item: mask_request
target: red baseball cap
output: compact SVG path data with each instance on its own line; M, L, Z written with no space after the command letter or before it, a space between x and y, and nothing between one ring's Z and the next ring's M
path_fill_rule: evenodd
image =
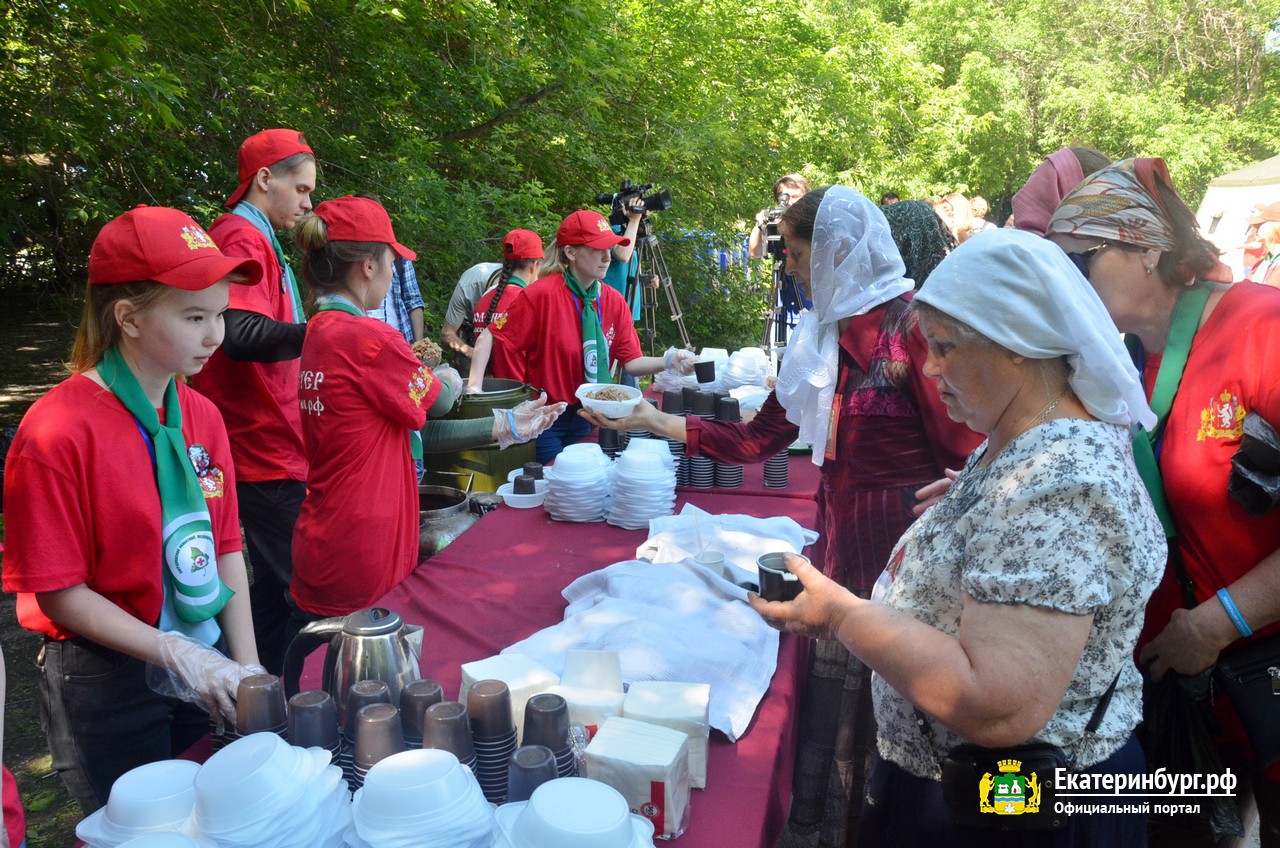
M229 207L234 206L244 195L257 172L264 167L269 167L291 156L302 153L315 155L301 132L289 129L279 128L265 130L249 137L240 146L238 160L239 185L224 205Z
M557 245L584 245L598 249L605 249L620 245L629 245L631 240L615 234L607 220L597 212L589 210L579 210L566 217L555 234Z
M325 201L315 208L314 213L325 221L328 228L327 240L334 241L377 242L388 244L399 257L412 261L417 259L416 253L399 243L396 239L388 213L381 204L369 198L349 195Z
M546 258L541 237L535 232L525 229L517 229L510 231L503 239L503 255L505 259L515 260L536 259Z
M242 283L257 284L263 276L263 268L257 260L225 256L204 229L185 213L171 208L140 205L107 223L92 243L88 265L89 284L93 285L126 283L148 280L188 291L202 290L234 273L245 277Z

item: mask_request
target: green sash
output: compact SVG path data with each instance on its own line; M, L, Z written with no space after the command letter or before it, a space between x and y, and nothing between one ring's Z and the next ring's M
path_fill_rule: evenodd
M188 446L182 431L182 415L174 379L170 378L164 397L165 422L161 424L157 411L148 400L116 345L111 346L98 366L98 373L109 388L135 418L140 429L149 437L162 513L162 560L176 614L182 622L201 623L217 615L234 593L220 581L210 517L198 479L187 453Z
M1200 320L1209 297L1215 288L1212 284L1198 283L1180 294L1173 310L1166 347L1163 353L1150 404L1158 419L1155 429L1149 432L1140 428L1133 438L1133 447L1135 463L1168 538L1174 538L1176 531L1164 492L1159 468L1154 448L1160 437L1179 385ZM1136 337L1131 336L1125 340L1131 354L1136 354L1139 349ZM1136 362L1140 370L1143 363Z
M608 344L602 325L601 317L597 310L601 289L599 280L594 281L585 289L567 269L563 275L566 284L580 305L584 367L584 383L612 383L609 365L609 353Z
M267 238L282 269L283 275L281 282L290 299L294 323L305 323L305 316L299 287L295 276L279 242L274 229L263 212L247 201L241 201L233 208L232 212L250 222Z

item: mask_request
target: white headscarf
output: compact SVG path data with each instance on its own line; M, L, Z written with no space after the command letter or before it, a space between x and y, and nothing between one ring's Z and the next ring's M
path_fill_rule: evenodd
M1097 294L1059 247L1033 233L1001 228L964 243L939 264L914 299L933 306L1010 351L1029 358L1046 359L1066 355L1070 367L1069 386L1090 413L1103 421L1126 426L1139 422L1150 430L1157 421L1147 402L1140 379L1122 343L1117 329Z
M903 277L906 269L882 211L858 191L836 184L826 189L817 213L811 245L810 276L814 307L801 313L780 369L776 391L777 399L785 409L787 419L800 427L800 441L812 444L814 465L823 464L832 404L838 373L839 331L838 320L862 314L913 289L912 281Z

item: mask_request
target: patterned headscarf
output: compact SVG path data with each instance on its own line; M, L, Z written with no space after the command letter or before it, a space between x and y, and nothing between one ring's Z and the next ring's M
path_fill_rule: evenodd
M1178 234L1175 230L1176 222L1159 195L1161 185L1176 196L1167 166L1161 158L1137 158L1120 161L1087 177L1065 197L1049 221L1046 233L1086 238L1095 238L1163 251L1172 251L1178 248ZM1202 279L1220 282L1232 282L1232 272L1213 255L1216 266L1197 275ZM1195 221L1190 211L1184 208L1182 218Z
M906 270L906 277L912 279L916 290L920 288L933 270L957 244L955 237L928 203L916 200L908 200L880 207L889 224L892 236L901 254Z
M1015 227L1041 236L1045 236L1048 223L1063 197L1078 185L1085 178L1078 157L1070 148L1063 148L1050 155L1032 173L1023 187L1014 196L1012 200Z
M834 184L824 192L816 217L810 251L810 276L814 307L801 313L779 373L775 396L786 411L786 418L800 428L800 440L813 445L813 463L822 465L838 372L839 320L866 313L877 306L912 290L912 283L904 277L904 265L890 233L888 223L878 207L857 191Z

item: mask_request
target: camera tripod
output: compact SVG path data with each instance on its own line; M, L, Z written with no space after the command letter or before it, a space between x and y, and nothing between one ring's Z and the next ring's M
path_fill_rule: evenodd
M794 279L785 272L786 259L783 244L780 238L767 240L767 253L772 259L772 279L769 300L770 307L765 316L761 345L766 351L772 346L785 348L789 330L795 324L787 319L792 313L784 299L788 295L792 303L803 304L803 296Z
M642 349L654 356L657 331L657 315L659 289L663 294L670 313L670 320L675 323L684 349L691 349L691 342L684 322L681 308L657 237L652 234L652 229L646 213L641 221L636 238L634 273L627 276L625 297L629 306L633 301L637 286L641 286ZM657 285L652 284L656 278Z

